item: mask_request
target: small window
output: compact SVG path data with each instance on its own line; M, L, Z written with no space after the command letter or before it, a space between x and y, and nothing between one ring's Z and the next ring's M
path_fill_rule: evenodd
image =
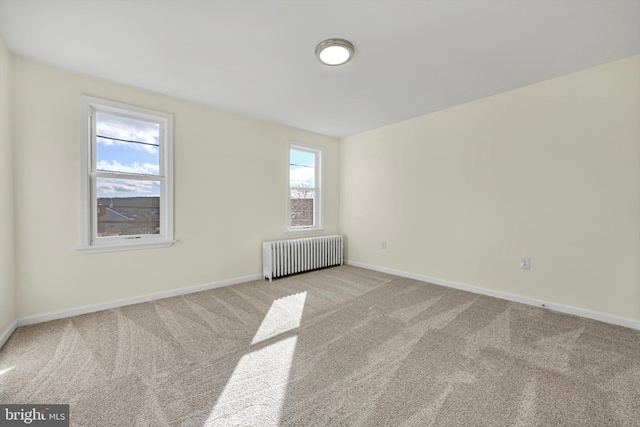
M288 231L318 230L322 228L322 195L321 186L322 150L302 145L291 143L289 147L289 165L287 198L288 202Z
M172 139L172 115L86 96L81 96L82 188L82 211L81 250L88 252L100 252L170 246L173 242Z

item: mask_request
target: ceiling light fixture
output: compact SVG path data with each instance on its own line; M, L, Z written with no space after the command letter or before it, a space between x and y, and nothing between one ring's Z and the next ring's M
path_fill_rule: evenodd
M336 38L328 39L318 44L315 51L316 56L321 63L331 66L335 66L344 64L350 60L354 53L355 49L352 43L344 39Z

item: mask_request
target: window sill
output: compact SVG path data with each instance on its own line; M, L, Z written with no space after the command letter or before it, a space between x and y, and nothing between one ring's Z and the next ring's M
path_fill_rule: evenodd
M309 234L315 234L324 232L326 230L323 228L307 228L303 229L290 229L285 231L286 234L294 235Z
M171 241L153 242L118 245L106 245L84 246L77 247L77 250L87 254L103 253L136 250L164 248L172 246L177 240L169 240Z

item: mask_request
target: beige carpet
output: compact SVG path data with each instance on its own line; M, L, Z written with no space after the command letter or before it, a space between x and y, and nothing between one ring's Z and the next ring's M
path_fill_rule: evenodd
M0 352L0 403L70 403L72 426L334 425L391 426L599 426L640 424L640 332L620 327L344 265L270 282L260 281L19 328Z

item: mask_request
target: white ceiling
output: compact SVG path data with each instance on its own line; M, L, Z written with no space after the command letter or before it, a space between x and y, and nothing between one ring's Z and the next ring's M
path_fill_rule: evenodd
M226 110L331 136L343 137L640 53L640 1L543 1L481 1L228 1L0 0L0 37L14 55ZM314 48L320 41L333 37L347 38L357 47L353 60L341 67L325 67L315 59Z

